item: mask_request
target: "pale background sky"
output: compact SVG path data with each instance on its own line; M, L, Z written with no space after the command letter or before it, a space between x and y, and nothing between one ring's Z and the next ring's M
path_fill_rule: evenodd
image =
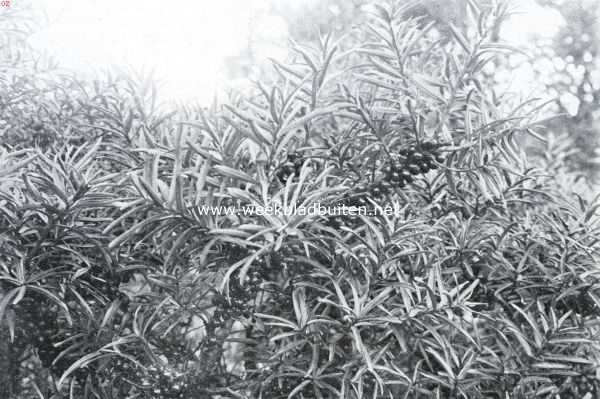
M236 55L247 43L248 30L251 22L258 31L258 36L280 43L286 43L287 33L285 22L273 17L263 20L254 19L265 6L265 0L34 0L36 8L45 9L46 24L31 38L34 47L55 57L63 67L83 72L106 68L111 65L153 72L162 83L162 91L168 100L196 100L203 102L210 100L216 88L227 85L223 68L227 57ZM515 8L523 12L514 16L504 30L503 36L511 42L526 43L532 33L551 37L563 21L556 12L536 6L533 0L514 0ZM285 52L275 44L258 49L257 57L282 56ZM286 0L296 2L311 2L319 0ZM521 85L528 82L516 82ZM525 76L521 79L532 79Z

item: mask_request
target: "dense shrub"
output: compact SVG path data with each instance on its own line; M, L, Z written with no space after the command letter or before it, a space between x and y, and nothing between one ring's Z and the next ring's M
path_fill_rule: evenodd
M10 114L21 135L0 152L0 319L2 323L6 397L175 398L249 397L360 398L464 398L597 397L598 234L597 199L569 193L562 183L574 178L556 160L565 150L549 139L546 151L528 160L516 142L522 134L542 140L533 106L502 103L480 77L481 68L498 53L512 50L490 38L504 16L504 8L468 3L468 27L410 18L411 2L380 5L363 29L346 41L323 36L314 46L298 46L289 64L274 64L275 79L218 107L163 112L149 84L109 78L95 86L74 79L50 81L48 96L24 96L23 114ZM202 206L314 205L362 206L369 214L328 216L308 214L213 214ZM40 143L26 127L30 119L56 135ZM34 91L38 84L34 73L26 87ZM50 110L41 116L32 106Z

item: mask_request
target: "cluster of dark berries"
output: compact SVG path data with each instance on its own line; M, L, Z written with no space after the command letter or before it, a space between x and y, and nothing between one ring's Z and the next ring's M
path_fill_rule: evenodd
M287 154L286 161L281 165L280 165L276 171L276 176L280 183L285 184L290 176L299 177L302 166L304 162L303 157L297 152L292 152Z
M367 208L367 214L371 200L379 202L398 188L403 188L414 180L416 175L427 173L445 161L439 151L443 145L433 141L426 141L400 150L389 159L382 167L383 175L368 183L359 183L350 191L344 194L340 204L349 207L354 207L358 209ZM328 225L334 228L338 228L344 225L351 226L360 220L360 216L356 214L347 214L345 215L333 215L328 218Z
M439 149L442 145L433 141L425 141L415 145L399 150L397 154L393 154L391 160L383 168L384 177L383 180L389 183L393 186L402 188L413 181L415 175L424 174L438 167L438 165L444 162L444 157L440 154Z

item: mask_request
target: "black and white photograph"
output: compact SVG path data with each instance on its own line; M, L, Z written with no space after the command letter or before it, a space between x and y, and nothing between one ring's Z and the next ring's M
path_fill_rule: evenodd
M600 399L600 0L0 0L0 399Z

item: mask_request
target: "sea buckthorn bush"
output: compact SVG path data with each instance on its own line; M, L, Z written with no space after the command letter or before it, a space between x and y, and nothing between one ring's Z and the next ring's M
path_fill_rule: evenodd
M505 5L466 1L465 26L414 16L415 2L379 2L365 24L346 38L323 36L315 43L294 46L289 63L274 63L272 78L222 104L164 110L149 80L108 76L92 82L43 74L31 69L24 85L9 85L3 71L2 86L21 105L5 109L12 120L0 153L0 295L2 397L15 398L396 398L593 398L598 397L599 198L575 192L575 176L559 164L569 148L545 133L539 106L506 102L482 76L481 69L500 52L514 51L492 35L506 15ZM210 211L210 207L311 206L365 208L365 212L337 215ZM525 135L541 142L528 157L518 143Z

